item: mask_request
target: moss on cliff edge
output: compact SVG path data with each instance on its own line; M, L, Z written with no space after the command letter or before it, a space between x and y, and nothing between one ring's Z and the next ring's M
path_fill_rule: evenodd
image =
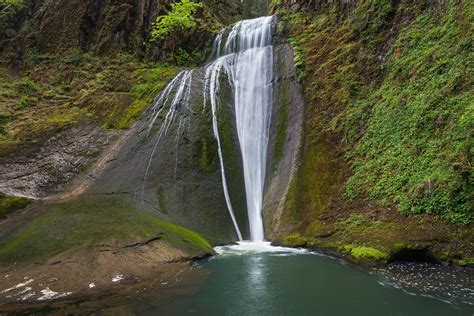
M124 244L128 241L144 240L157 237L191 256L201 255L212 252L212 248L204 237L197 233L183 227L162 221L151 215L137 209L125 199L110 199L100 196L84 197L74 201L58 205L43 204L42 208L50 208L47 212L40 215L21 227L8 239L3 241L0 245L0 265L6 265L14 263L30 263L44 260L58 253L78 247L92 248L100 243Z
M8 215L18 210L24 209L25 208L33 202L31 199L25 198L23 197L7 196L3 194L0 194L0 219L4 218Z

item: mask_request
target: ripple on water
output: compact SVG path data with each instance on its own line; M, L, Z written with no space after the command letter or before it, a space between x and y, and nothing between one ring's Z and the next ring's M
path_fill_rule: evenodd
M474 275L473 271L456 269L428 263L393 263L380 270L382 276L379 283L384 286L390 286L398 288L411 295L420 295L436 299L453 304L463 304L474 305Z

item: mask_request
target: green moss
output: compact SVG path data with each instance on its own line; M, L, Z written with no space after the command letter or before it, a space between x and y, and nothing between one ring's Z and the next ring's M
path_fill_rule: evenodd
M38 99L33 97L26 96L22 96L18 101L15 108L17 110L22 110L36 105L38 101Z
M166 203L166 196L165 189L161 184L157 189L157 193L159 209L161 213L168 214L168 209Z
M39 88L38 84L27 76L26 76L19 82L15 83L15 88L16 92L20 95L31 95L38 91L40 89Z
M306 241L304 237L299 233L291 233L283 238L283 245L289 247L300 247L305 246L307 242Z
M324 244L325 247L329 247L328 245L332 243L331 238L336 234L338 230L337 225L323 221L319 219L314 219L306 228L303 234L308 240L308 242L319 242L320 244ZM323 245L319 246L323 248Z
M393 244L392 248L395 250L401 250L409 248L407 247L409 246L405 243L401 242L397 242Z
M8 112L0 112L0 137L5 137L7 132L7 125L10 123L11 119L11 114Z
M112 57L100 56L73 49L62 54L38 54L35 50L30 51L31 62L25 70L26 76L19 80L10 74L9 70L0 68L0 113L4 114L0 117L0 132L5 150L16 145L48 137L63 128L73 126L92 119L105 129L124 129L129 127L136 121L158 93L179 70L175 67L169 66L163 63L146 63L126 54L117 54Z
M459 260L458 263L460 266L474 266L474 258L471 258L467 259Z
M284 215L284 219L285 223L306 223L305 227L327 212L332 198L339 194L343 174L345 170L345 167L341 160L336 156L335 148L321 137L316 130L309 132L307 141L309 144L303 157L303 161L296 178L290 186L286 204L286 211Z
M421 244L415 243L399 242L397 242L393 244L392 247L394 250L398 250L411 249L411 250L416 249L425 249L426 247L426 246Z
M28 120L17 122L11 130L10 130L14 139L19 140L23 140L26 138L30 137L40 138L47 130L56 131L68 126L71 126L80 121L85 117L84 111L76 107L70 107L66 106L60 106L46 111L38 108L35 108L30 115L37 116L35 120L32 121Z
M127 240L133 238L151 238L159 236L173 246L191 255L205 251L211 251L211 246L200 234L176 225L165 222L137 209L125 199L113 199L105 197L88 197L64 204L58 205L43 205L43 209L50 209L21 228L17 233L0 245L0 264L5 265L17 262L29 262L43 260L61 252L77 247L92 247L98 243L113 240Z
M1 194L0 195L0 219L5 217L10 214L18 210L26 208L29 205L33 202L31 199L26 198L22 197L8 196Z
M350 254L354 257L358 259L371 259L380 261L388 259L389 256L388 253L382 251L371 247L358 246L346 245L346 250L350 250Z
M278 100L277 123L277 133L273 158L273 168L275 171L278 167L283 157L284 150L284 146L286 142L287 132L288 128L289 104L291 100L289 100L289 90L288 83L289 82L285 81L280 85L280 89L278 93Z
M134 75L136 82L133 86L132 91L134 96L134 100L131 104L119 118L116 123L115 126L120 129L128 128L141 114L157 95L178 72L178 68L165 65L155 64L151 64L136 71Z
M214 137L209 133L206 135L201 137L200 141L196 143L198 154L198 166L200 170L207 172L212 172L216 170L218 166L217 143Z
M348 215L350 216L341 222L341 223L346 226L354 226L356 227L362 225L366 220L366 216L363 214L353 213L355 214Z

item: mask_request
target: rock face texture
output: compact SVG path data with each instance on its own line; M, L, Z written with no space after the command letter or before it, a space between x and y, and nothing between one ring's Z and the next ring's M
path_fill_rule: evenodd
M0 293L0 301L2 305L2 312L12 313L16 310L21 310L22 306L18 306L19 300L23 303L32 304L53 299L59 299L73 302L84 297L132 293L146 286L179 285L183 283L183 277L189 281L200 275L199 269L195 269L190 262L194 257L208 255L204 253L187 253L173 247L157 238L146 240L140 240L118 243L110 242L106 244L96 246L91 250L78 249L55 256L46 262L32 266L0 268L3 275L9 275L0 281L0 287L5 290ZM25 279L25 274L30 277Z
M304 97L302 88L297 80L293 51L289 44L281 44L276 46L274 54L274 111L272 115L271 138L269 144L269 156L268 160L264 213L265 232L268 239L272 240L284 231L283 216L286 207L285 202L290 189L290 185L294 181L299 165L299 157L302 149L304 113Z
M25 8L18 15L8 32L0 34L0 40L7 38L12 41L7 49L20 56L33 48L42 53L64 51L70 49L80 49L84 51L92 51L102 54L113 54L121 52L127 52L142 56L158 58L162 56L157 47L146 44L150 28L157 17L169 11L171 3L176 1L164 0L121 0L117 1L87 0L55 0L51 1L37 0L28 0ZM207 29L199 28L184 35L180 46L199 51L206 48L213 36L212 32L216 24L227 25L247 17L264 15L266 11L266 1L240 1L226 0L222 1L205 0L205 9L200 12L198 18L207 23Z
M32 145L10 154L0 157L0 191L6 195L23 196L36 199L47 197L65 190L67 184L71 181L97 158L110 142L116 138L117 133L104 131L92 124L64 130L46 141Z

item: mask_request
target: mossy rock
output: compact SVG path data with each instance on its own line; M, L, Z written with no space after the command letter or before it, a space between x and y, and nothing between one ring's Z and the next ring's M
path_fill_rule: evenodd
M18 210L26 208L29 205L33 202L33 200L26 198L22 197L8 196L1 194L0 195L0 219L5 217L10 214Z
M307 243L306 239L299 233L291 233L283 238L283 245L289 247L302 247L306 245Z
M309 236L319 238L324 238L329 237L335 233L335 228L330 224L317 220L313 222L312 222L305 231L305 236Z
M173 247L181 250L192 257L199 256L212 252L212 248L208 241L199 233L171 223L166 222L136 208L133 203L124 198L112 198L101 196L81 198L67 203L54 205L48 204L38 205L36 210L37 216L28 222L17 228L15 233L4 240L0 240L0 265L7 265L15 263L22 263L39 262L55 255L78 247L91 248L100 243L116 240L133 240L159 237Z
M415 243L415 244L400 242L395 242L392 247L394 251L407 250L422 250L427 248L428 247L427 245L419 244Z
M384 261L388 259L389 258L389 254L383 251L370 247L361 246L345 245L344 248L350 255L357 259L366 259L380 261Z
M474 258L469 258L467 259L463 259L458 261L458 265L463 266L470 266L470 267L474 266Z

